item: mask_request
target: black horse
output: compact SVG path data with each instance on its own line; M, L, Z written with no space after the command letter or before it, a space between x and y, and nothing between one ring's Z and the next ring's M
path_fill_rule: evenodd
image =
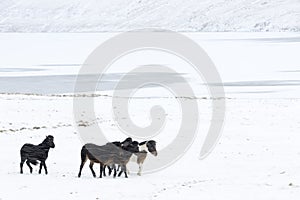
M20 173L23 174L23 165L25 161L28 166L30 170L30 172L31 174L33 170L30 164L37 165L39 160L40 162L39 174L41 174L42 167L44 167L45 171L45 174L49 174L48 173L45 161L48 157L48 153L50 148L55 148L54 139L54 137L50 135L46 137L46 138L42 143L38 145L28 144L24 144L21 149L20 151L21 157L20 169Z

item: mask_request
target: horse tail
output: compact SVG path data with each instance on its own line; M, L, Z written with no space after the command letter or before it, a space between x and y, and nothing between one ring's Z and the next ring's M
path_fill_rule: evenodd
M28 160L31 164L36 165L38 164L38 161L36 160Z
M87 158L88 154L87 156L88 152L88 151L86 147L84 146L86 145L84 145L81 150L81 158L82 162L85 162Z
M20 150L20 156L22 161L25 161L27 159L25 157L26 155L23 149L24 148L24 144Z
M79 173L78 172L78 177L82 177L81 176L82 169L87 159L88 150L87 149L85 145L84 145L81 150L81 163Z

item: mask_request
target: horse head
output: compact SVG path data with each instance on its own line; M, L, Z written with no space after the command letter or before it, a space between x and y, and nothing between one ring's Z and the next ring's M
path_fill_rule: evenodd
M156 148L156 141L152 140L148 140L150 141L145 141L140 143L139 146L142 146L141 150L145 150L151 153L152 155L157 156L158 154Z
M55 138L51 135L47 135L49 136L46 136L46 138L43 143L50 147L51 148L55 148L54 139Z

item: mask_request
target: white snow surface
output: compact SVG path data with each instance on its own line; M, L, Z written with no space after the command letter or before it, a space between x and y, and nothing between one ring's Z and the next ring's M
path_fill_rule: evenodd
M191 200L206 199L225 199L236 200L240 199L249 200L255 199L264 200L269 199L278 200L286 199L295 200L299 199L300 191L300 172L299 132L300 124L298 117L300 110L300 99L227 99L227 111L226 120L221 139L216 148L210 156L203 160L198 160L201 144L201 139L209 122L209 100L198 100L201 111L201 126L196 140L191 148L178 162L163 170L155 173L138 176L134 172L135 165L130 166L131 173L128 179L107 177L101 179L93 178L87 162L83 170L81 178L77 178L80 162L80 152L82 144L77 130L73 121L72 98L68 97L55 97L24 95L0 95L1 110L0 133L1 142L0 149L2 163L0 169L0 198L4 200L29 199L33 197L46 200L65 199L85 199L164 200L168 199L177 200L187 199ZM39 175L37 166L35 165L33 175L29 173L28 167L24 164L24 175L19 174L19 150L24 143L39 144L49 133L55 137L56 148L50 150L47 162L49 175ZM110 98L99 97L102 112L97 115L96 122L104 129L107 135L111 135L116 139L122 139L126 136L121 134L114 121L110 119L109 104ZM144 113L149 113L149 110L143 107L153 101L144 99L134 113L137 117L144 118ZM180 116L168 112L167 123L179 121ZM162 139L158 139L158 148L169 142L169 137ZM176 127L166 130L172 134L176 134ZM99 177L99 164L93 167Z
M98 91L94 100L96 116L84 122L74 120L73 97L71 93L55 92L48 89L57 85L49 79L56 76L55 81L63 80L62 88L69 83L64 75L72 76L77 74L81 64L91 51L113 34L0 34L0 79L1 83L0 88L0 200L33 199L54 200L58 199L143 200L189 199L234 200L280 200L284 199L298 200L300 196L300 163L299 136L300 124L299 116L300 110L300 97L299 84L300 65L299 61L300 43L298 33L207 33L187 34L204 48L215 64L225 85L226 97L226 117L221 138L213 152L205 160L198 160L201 147L211 121L211 105L213 101L193 76L189 76L191 86L199 90L195 99L187 97L185 101L197 101L199 108L200 125L196 138L191 147L177 162L155 173L148 173L141 176L136 175L137 166L133 164L128 165L131 172L128 179L107 177L101 179L93 178L87 162L83 170L81 179L77 177L80 163L80 151L83 144L77 126L84 123L83 129L99 125L109 140L123 140L127 136L120 131L112 111L112 99L110 90ZM138 98L130 98L129 113L132 121L142 127L150 123L150 108L156 104L161 105L166 111L166 124L160 134L153 138L157 141L158 153L176 136L181 120L180 106L174 95L155 88L145 88L135 94ZM47 162L49 175L39 175L35 165L33 174L29 173L28 167L24 164L24 174L19 174L20 148L25 143L39 144L48 135L54 135L56 147L50 150ZM112 66L117 68L123 66L122 70L130 66L137 66L148 59L146 51L143 57L137 53L138 59L128 58ZM188 67L172 57L164 57L164 63L186 72ZM149 155L148 164L160 158ZM99 165L94 165L95 170L99 177ZM26 85L27 89L23 94L19 94ZM153 61L161 61L161 57L152 54L158 59Z
M175 31L203 31L207 32L220 31L300 31L300 0L200 0L110 0L112 1L103 0L1 0L0 5L0 31L5 32L110 32L129 31L127 30L146 28L156 28L169 29Z

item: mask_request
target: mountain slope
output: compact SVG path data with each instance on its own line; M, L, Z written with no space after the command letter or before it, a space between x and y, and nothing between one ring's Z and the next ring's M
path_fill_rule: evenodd
M1 0L0 5L0 32L91 32L122 31L135 29L152 27L168 29L176 31L300 31L300 0L241 0L204 0L200 1L196 0L132 0L62 0Z

